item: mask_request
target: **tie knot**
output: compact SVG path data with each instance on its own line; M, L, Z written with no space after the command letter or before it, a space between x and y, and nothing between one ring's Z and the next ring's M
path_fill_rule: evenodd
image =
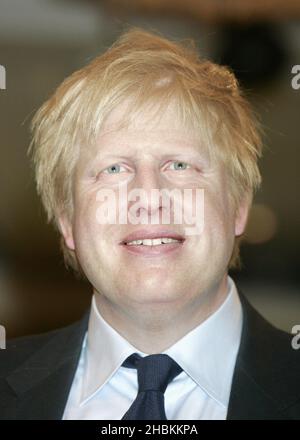
M139 392L152 390L155 391L160 391L164 393L168 385L183 369L169 356L165 354L154 354L142 357L136 353L134 353L126 359L122 365L131 368L137 368Z

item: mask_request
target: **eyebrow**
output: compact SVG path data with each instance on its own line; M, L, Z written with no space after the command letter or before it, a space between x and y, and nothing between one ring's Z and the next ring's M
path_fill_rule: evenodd
M175 155L189 156L196 155L203 155L207 156L209 152L209 148L201 147L200 143L197 150L191 143L187 144L180 148L180 141L179 141L171 147L170 145L170 149L167 153L163 154L163 157L169 157ZM117 157L124 160L130 157L136 156L142 151L140 147L135 147L130 154L124 154L124 149L132 148L131 146L123 143L121 149L119 145L115 147L112 145L108 154L100 148L92 159L96 159L100 157L107 158L112 158ZM157 153L153 152L154 157L156 155L161 157L160 148ZM172 149L175 145L175 151L172 151Z
M150 154L156 159L163 160L175 158L181 158L186 160L191 159L196 159L199 161L204 162L202 161L209 162L209 155L205 151L201 152L200 150L197 152L190 152L192 151L167 153L162 155L158 152L157 154ZM117 154L118 153L112 154L103 154L103 156L100 152L96 156L90 159L89 162L98 161L110 161L114 162L130 160L135 160L139 161L140 160L137 156L135 152L127 155Z

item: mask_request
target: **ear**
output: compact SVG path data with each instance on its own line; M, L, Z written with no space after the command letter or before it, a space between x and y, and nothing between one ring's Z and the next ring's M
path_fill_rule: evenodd
M250 208L252 201L252 195L248 194L246 194L240 201L236 210L235 223L235 235L237 236L241 236L244 232L246 228L248 216Z
M71 222L69 220L65 214L61 214L58 219L60 230L64 238L65 242L67 246L70 250L75 250L75 245L73 235L73 231Z

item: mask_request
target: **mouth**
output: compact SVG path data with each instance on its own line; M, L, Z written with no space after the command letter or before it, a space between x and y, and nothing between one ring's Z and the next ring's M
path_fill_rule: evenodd
M168 254L171 252L181 249L183 244L185 240L184 236L167 230L155 231L143 230L141 231L137 231L129 235L120 243L124 249L130 253L138 255L147 256L156 256Z

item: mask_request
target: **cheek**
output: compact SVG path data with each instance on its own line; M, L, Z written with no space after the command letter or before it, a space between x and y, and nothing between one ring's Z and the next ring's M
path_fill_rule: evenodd
M235 226L234 221L234 214L229 201L228 197L220 192L220 194L211 194L207 193L204 203L204 230L214 232L215 235L221 237L225 235L228 240L232 234L234 236L234 230Z
M84 200L84 203L78 204L75 214L74 235L76 246L76 250L79 258L91 263L94 260L100 260L104 263L109 261L113 258L116 251L112 245L114 242L114 238L116 235L116 225L103 222L103 220L99 216L99 208L104 205L95 199L97 197L89 197Z
M102 226L97 223L96 212L96 205L90 199L86 199L82 201L75 206L74 236L77 252L84 253L85 248L90 249L95 243L95 236L99 236L100 230Z

